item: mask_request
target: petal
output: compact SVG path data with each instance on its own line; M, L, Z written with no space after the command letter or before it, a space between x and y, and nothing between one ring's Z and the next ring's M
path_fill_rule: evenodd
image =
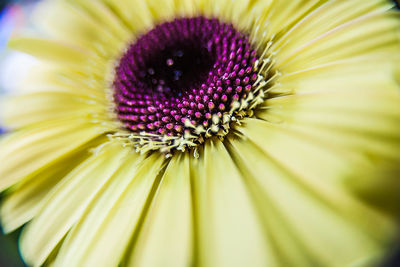
M295 50L289 53L279 53L276 57L277 62L275 67L282 72L290 72L321 64L325 64L332 61L364 55L378 53L394 54L399 50L400 46L399 41L400 21L397 13L393 12L379 13L368 14L341 25L296 48Z
M299 21L276 40L272 46L273 48L279 50L279 55L284 55L298 48L321 35L343 24L370 13L380 13L388 10L393 7L393 4L386 0L370 0L372 1L357 0L349 1L334 0L330 1L324 1L325 3L318 7L313 9L310 13ZM279 12L277 15L282 16Z
M32 128L27 128L20 131L2 137L0 141L0 160L8 163L0 165L0 191L4 190L25 178L29 175L33 175L42 169L58 163L60 159L67 156L71 153L91 140L105 133L101 128L84 120L78 119L73 120L62 120L44 123Z
M168 165L144 222L139 234L138 239L133 246L132 251L128 252L127 266L141 266L145 267L158 266L184 267L188 266L192 263L193 245L193 232L190 176L189 161L190 153L174 156Z
M206 144L204 153L199 160L192 160L191 165L194 184L195 209L197 221L197 241L199 266L230 266L278 266L277 260L271 246L270 241L266 235L245 183L237 168L222 143L218 142Z
M124 23L110 7L106 5L103 0L88 1L82 0L69 1L71 5L76 5L76 7L84 12L88 16L90 16L91 23L101 24L101 27L109 32L114 36L124 42L128 41L132 38L131 33Z
M0 210L2 225L4 232L8 233L13 231L24 224L29 221L38 214L46 199L46 197L69 172L77 166L89 156L89 149L99 145L107 140L104 136L103 138L98 138L74 151L69 157L63 159L57 164L55 164L24 180L6 192L3 198Z
M280 93L301 94L328 91L342 91L337 93L343 95L343 91L356 91L361 95L364 93L360 90L377 91L377 92L386 91L398 92L399 88L399 84L396 80L395 68L398 63L398 55L392 54L390 59L384 55L364 56L348 59L340 60L309 68L301 69L291 73L283 74L279 79L278 84L274 85L270 90L271 93ZM372 60L375 64L370 64Z
M43 91L5 98L1 103L1 114L0 116L3 126L10 128L16 128L25 127L30 125L53 120L62 120L74 118L78 119L81 118L97 118L102 114L106 119L108 110L106 105L94 98L80 94L76 94L64 92L43 92Z
M133 31L133 34L144 32L152 27L155 19L159 19L152 16L156 15L152 13L149 7L148 1L134 0L104 0L105 3L111 7L119 18ZM164 3L169 1L159 2L161 10Z
M303 17L322 3L326 1L322 0L311 0L307 1L297 0L285 0L281 1L272 1L271 5L265 15L266 20L263 24L268 26L272 35L278 35L288 27Z
M251 24L252 35L258 44L265 44L270 41L280 37L294 25L299 21L300 21L316 8L327 0L311 0L307 1L299 0L283 0L281 1L253 1L250 3L249 12L252 16L251 20Z
M342 148L369 157L373 157L375 161L385 160L399 161L398 151L400 143L400 138L398 134L400 127L400 111L398 107L400 102L400 93L362 91L344 92L331 91L319 93L299 95L277 98L269 101L269 111L260 114L261 118L267 121L279 122L270 124L271 128L284 128L302 133Z
M93 200L90 204L82 205L82 201L76 204L75 209L80 209L80 214L75 218L80 220L73 228L66 238L54 263L55 266L118 266L134 235L140 226L148 207L148 201L151 201L153 188L158 186L159 180L158 175L164 164L164 157L156 153L147 158L130 152L115 170L113 175ZM87 187L86 191L79 192L83 196L93 190ZM90 180L97 176L93 173L88 173ZM93 161L98 162L99 160L96 156ZM114 159L107 154L108 160ZM53 200L52 205L55 209L59 204L53 205ZM67 216L64 209L62 216ZM48 232L49 236L52 236L52 232Z
M39 64L29 71L26 76L17 86L17 94L42 92L46 93L53 92L57 92L67 93L80 96L81 95L87 98L92 98L101 103L106 104L108 100L106 96L109 87L107 79L104 75L102 67L90 65L64 66L62 65L58 66L42 64Z
M260 139L251 134L248 141L240 140L233 141L230 150L239 168L247 179L259 201L258 206L264 214L264 220L271 221L268 217L276 213L281 220L280 222L287 232L282 236L278 233L274 233L279 250L283 253L283 261L288 261L289 266L299 264L290 260L299 260L304 262L304 266L324 265L328 262L333 266L348 266L357 262L375 260L375 256L382 256L383 250L386 245L384 241L394 233L395 227L386 217L373 210L368 206L358 201L345 191L340 185L331 183L322 176L318 177L320 181L313 179L314 184L304 183L307 174L300 173L293 170L290 163L293 159L277 154L265 137ZM303 255L294 252L289 240L297 245L297 249L303 248ZM302 153L302 157L308 157L311 155ZM285 234L289 235L289 239L285 239ZM316 165L322 163L314 161ZM251 125L251 131L255 130ZM263 131L262 127L258 131Z
M254 22L254 16L253 12L249 12L253 5L257 3L263 2L263 5L268 5L271 4L267 1L258 1L244 0L240 1L222 0L217 1L209 0L197 0L196 3L197 8L205 15L211 17L216 17L220 19L225 20L240 26L241 27L248 29L252 26L251 23ZM260 7L257 9L261 9Z
M47 0L39 3L36 7L33 14L34 20L37 26L49 35L53 39L59 42L75 46L104 58L112 57L116 56L120 53L128 38L127 34L121 37L113 32L109 26L102 23L107 17L99 19L92 16L94 9L89 11L81 6L79 2L61 0L51 1Z
M90 202L119 168L130 149L123 149L120 143L110 143L98 148L90 159L84 162L66 177L64 178L62 183L46 198L46 202L39 214L24 230L21 236L20 243L21 253L28 264L36 266L41 266L49 255L55 248L74 224L78 222Z
M9 41L9 47L16 50L23 52L44 60L53 62L57 63L61 62L65 64L79 65L87 61L88 56L85 51L80 50L77 48L60 43L55 41L35 38L21 37L17 38L15 37Z
M159 23L165 22L166 21L175 19L177 7L177 1L173 0L166 0L161 2L157 0L147 0L146 3L149 10L151 12L151 16L154 22Z

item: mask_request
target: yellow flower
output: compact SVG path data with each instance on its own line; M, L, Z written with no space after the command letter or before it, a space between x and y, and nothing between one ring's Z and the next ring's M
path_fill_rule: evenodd
M17 95L3 98L0 109L3 124L12 130L0 138L0 192L4 193L1 209L2 225L7 233L25 225L20 240L21 253L26 262L33 266L192 266L206 267L241 266L367 266L382 259L395 236L400 190L400 95L399 90L400 18L391 0L141 0L48 0L40 4L33 18L39 28L34 37L13 37L10 47L36 56L42 62L32 70Z

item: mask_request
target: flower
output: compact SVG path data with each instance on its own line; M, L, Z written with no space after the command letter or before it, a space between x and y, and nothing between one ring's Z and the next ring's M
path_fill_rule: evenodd
M0 191L5 191L0 213L6 233L25 225L20 240L21 255L29 265L80 266L331 266L370 265L383 257L398 230L397 224L399 193L400 149L399 39L400 19L393 2L384 0L253 0L147 0L48 0L40 4L34 17L41 30L32 37L13 37L10 47L34 55L42 62L31 71L17 94L4 99L0 109L3 122L11 131L0 140Z

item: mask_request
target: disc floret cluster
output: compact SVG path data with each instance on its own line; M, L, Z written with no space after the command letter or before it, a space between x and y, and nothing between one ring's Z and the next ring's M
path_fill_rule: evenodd
M223 23L218 20L201 17L181 18L158 25L132 43L121 58L115 71L113 86L113 97L116 115L126 131L114 135L127 141L124 143L134 145L138 151L160 150L166 152L196 147L212 136L223 138L228 134L232 122L238 122L241 118L252 115L254 108L264 101L266 80L258 67L260 60L247 35L239 31L231 24Z

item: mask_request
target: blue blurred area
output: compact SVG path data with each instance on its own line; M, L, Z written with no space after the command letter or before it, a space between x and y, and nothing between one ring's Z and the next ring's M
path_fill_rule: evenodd
M4 235L2 230L0 227L0 267L26 267L26 266L21 259L20 255L19 255L17 243L20 230L8 235ZM11 16L9 10L11 4L27 2L32 2L30 1L12 1L0 0L0 59L2 58L1 55L3 55L7 40L12 30L12 25L7 20L7 16ZM0 126L0 135L4 133L5 129ZM2 92L4 88L0 88L0 95ZM2 197L0 193L0 201Z
M7 39L10 33L10 27L6 26L5 19L7 12L7 10L6 5L3 5L0 12L0 53L1 53L5 46L7 41Z

